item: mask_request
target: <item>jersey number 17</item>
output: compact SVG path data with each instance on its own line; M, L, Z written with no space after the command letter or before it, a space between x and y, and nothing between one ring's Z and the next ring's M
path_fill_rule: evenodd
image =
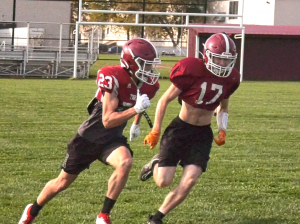
M205 102L205 104L211 104L213 103L219 98L222 93L223 86L221 85L215 84L213 83L211 87L211 90L214 91L218 91L214 97L208 102ZM197 104L202 104L204 103L203 99L205 95L207 87L207 82L203 82L201 85L201 92L198 98L195 102Z

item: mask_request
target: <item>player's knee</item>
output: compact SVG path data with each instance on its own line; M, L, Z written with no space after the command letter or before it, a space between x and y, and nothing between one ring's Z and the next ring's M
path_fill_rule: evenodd
M191 189L192 187L196 185L197 181L197 179L195 178L188 178L183 182L185 183L184 186L186 189L187 190Z
M54 180L55 191L58 193L66 189L70 186L70 184L66 179L62 179L58 178Z
M123 171L125 172L129 172L132 166L132 158L124 158L126 159L122 159L120 162L118 167Z
M170 186L172 182L172 180L168 179L161 178L156 180L155 181L157 185L158 186L162 188L165 188Z

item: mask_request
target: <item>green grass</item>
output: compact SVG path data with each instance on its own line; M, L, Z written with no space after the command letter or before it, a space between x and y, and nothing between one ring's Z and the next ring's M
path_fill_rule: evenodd
M221 147L213 146L211 157L207 172L203 174L187 200L165 217L164 224L298 224L300 219L300 184L299 141L300 133L299 96L300 82L243 82L238 90L231 99L229 125L226 144ZM94 80L40 80L18 79L0 79L0 155L1 176L0 181L0 224L17 224L26 204L34 202L46 182L59 174L61 164L64 158L67 144L75 134L82 121L87 118L86 105L93 96L96 89ZM43 208L35 222L43 224L72 224L95 223L95 219L101 208L107 188L107 182L113 169L98 162L94 162L88 171L83 172L71 187L59 195ZM132 142L131 146L134 151L134 162L128 183L112 211L111 217L113 224L145 224L148 216L156 211L169 191L178 183L182 170L178 168L174 183L170 188L160 189L156 186L152 179L147 182L140 182L138 178L141 167L158 151L157 146L152 152L148 147L143 145L143 138L150 130L144 118L142 124L141 136ZM149 116L153 119L156 102L170 84L168 80L161 80L161 89L148 111ZM164 122L164 128L179 112L179 105L174 101L168 109ZM211 124L216 135L217 127L214 118ZM128 136L131 120L124 134Z
M90 70L90 75L89 73L90 78L92 78L96 77L97 73L98 70L103 67L107 66L116 65L120 65L120 55L114 54L101 54L99 57L99 58L93 65ZM161 73L161 77L164 78L168 78L169 76L169 74L172 68L175 64L177 62L184 57L175 57L161 56L160 59L162 60L162 64L156 69Z

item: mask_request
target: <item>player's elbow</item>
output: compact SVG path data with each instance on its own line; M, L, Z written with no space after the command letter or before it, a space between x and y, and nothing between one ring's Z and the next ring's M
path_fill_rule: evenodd
M109 127L109 123L105 121L103 121L103 124L104 128L108 129Z
M103 113L102 117L102 121L103 125L106 129L108 129L112 128L116 126L115 123L116 123L114 117L112 113Z
M104 127L107 129L109 129L113 127L113 125L111 121L107 118L102 120L104 121L102 122Z
M165 98L161 98L158 102L157 107L165 109L169 103L171 101L167 101L169 100Z

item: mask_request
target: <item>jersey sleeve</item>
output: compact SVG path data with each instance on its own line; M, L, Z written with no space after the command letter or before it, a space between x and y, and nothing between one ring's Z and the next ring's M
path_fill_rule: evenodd
M179 62L175 64L175 65L172 69L170 75L170 80L176 87L182 91L184 91L190 88L190 87L193 83L193 76L190 75L186 65Z
M231 80L235 80L235 82L233 82L227 93L224 97L224 99L228 99L238 88L240 84L240 75L239 73L235 68L232 73L232 76L235 78Z
M101 101L102 95L101 89L99 88L98 88L95 94L95 98L99 100L100 101Z
M112 76L110 70L104 67L98 71L97 78L96 82L101 91L110 92L108 93L113 93L115 90L117 84L116 83L114 76Z
M159 82L157 82L154 87L153 94L152 93L150 97L149 95L150 100L154 98L157 94L160 88L160 86Z
M228 92L224 97L224 99L228 99L238 88L239 87L239 83L234 83L231 88L230 88Z
M144 84L141 88L140 90L141 94L147 94L147 96L148 96L150 100L154 98L156 95L160 87L160 86L159 82L156 82L155 85L148 85Z

